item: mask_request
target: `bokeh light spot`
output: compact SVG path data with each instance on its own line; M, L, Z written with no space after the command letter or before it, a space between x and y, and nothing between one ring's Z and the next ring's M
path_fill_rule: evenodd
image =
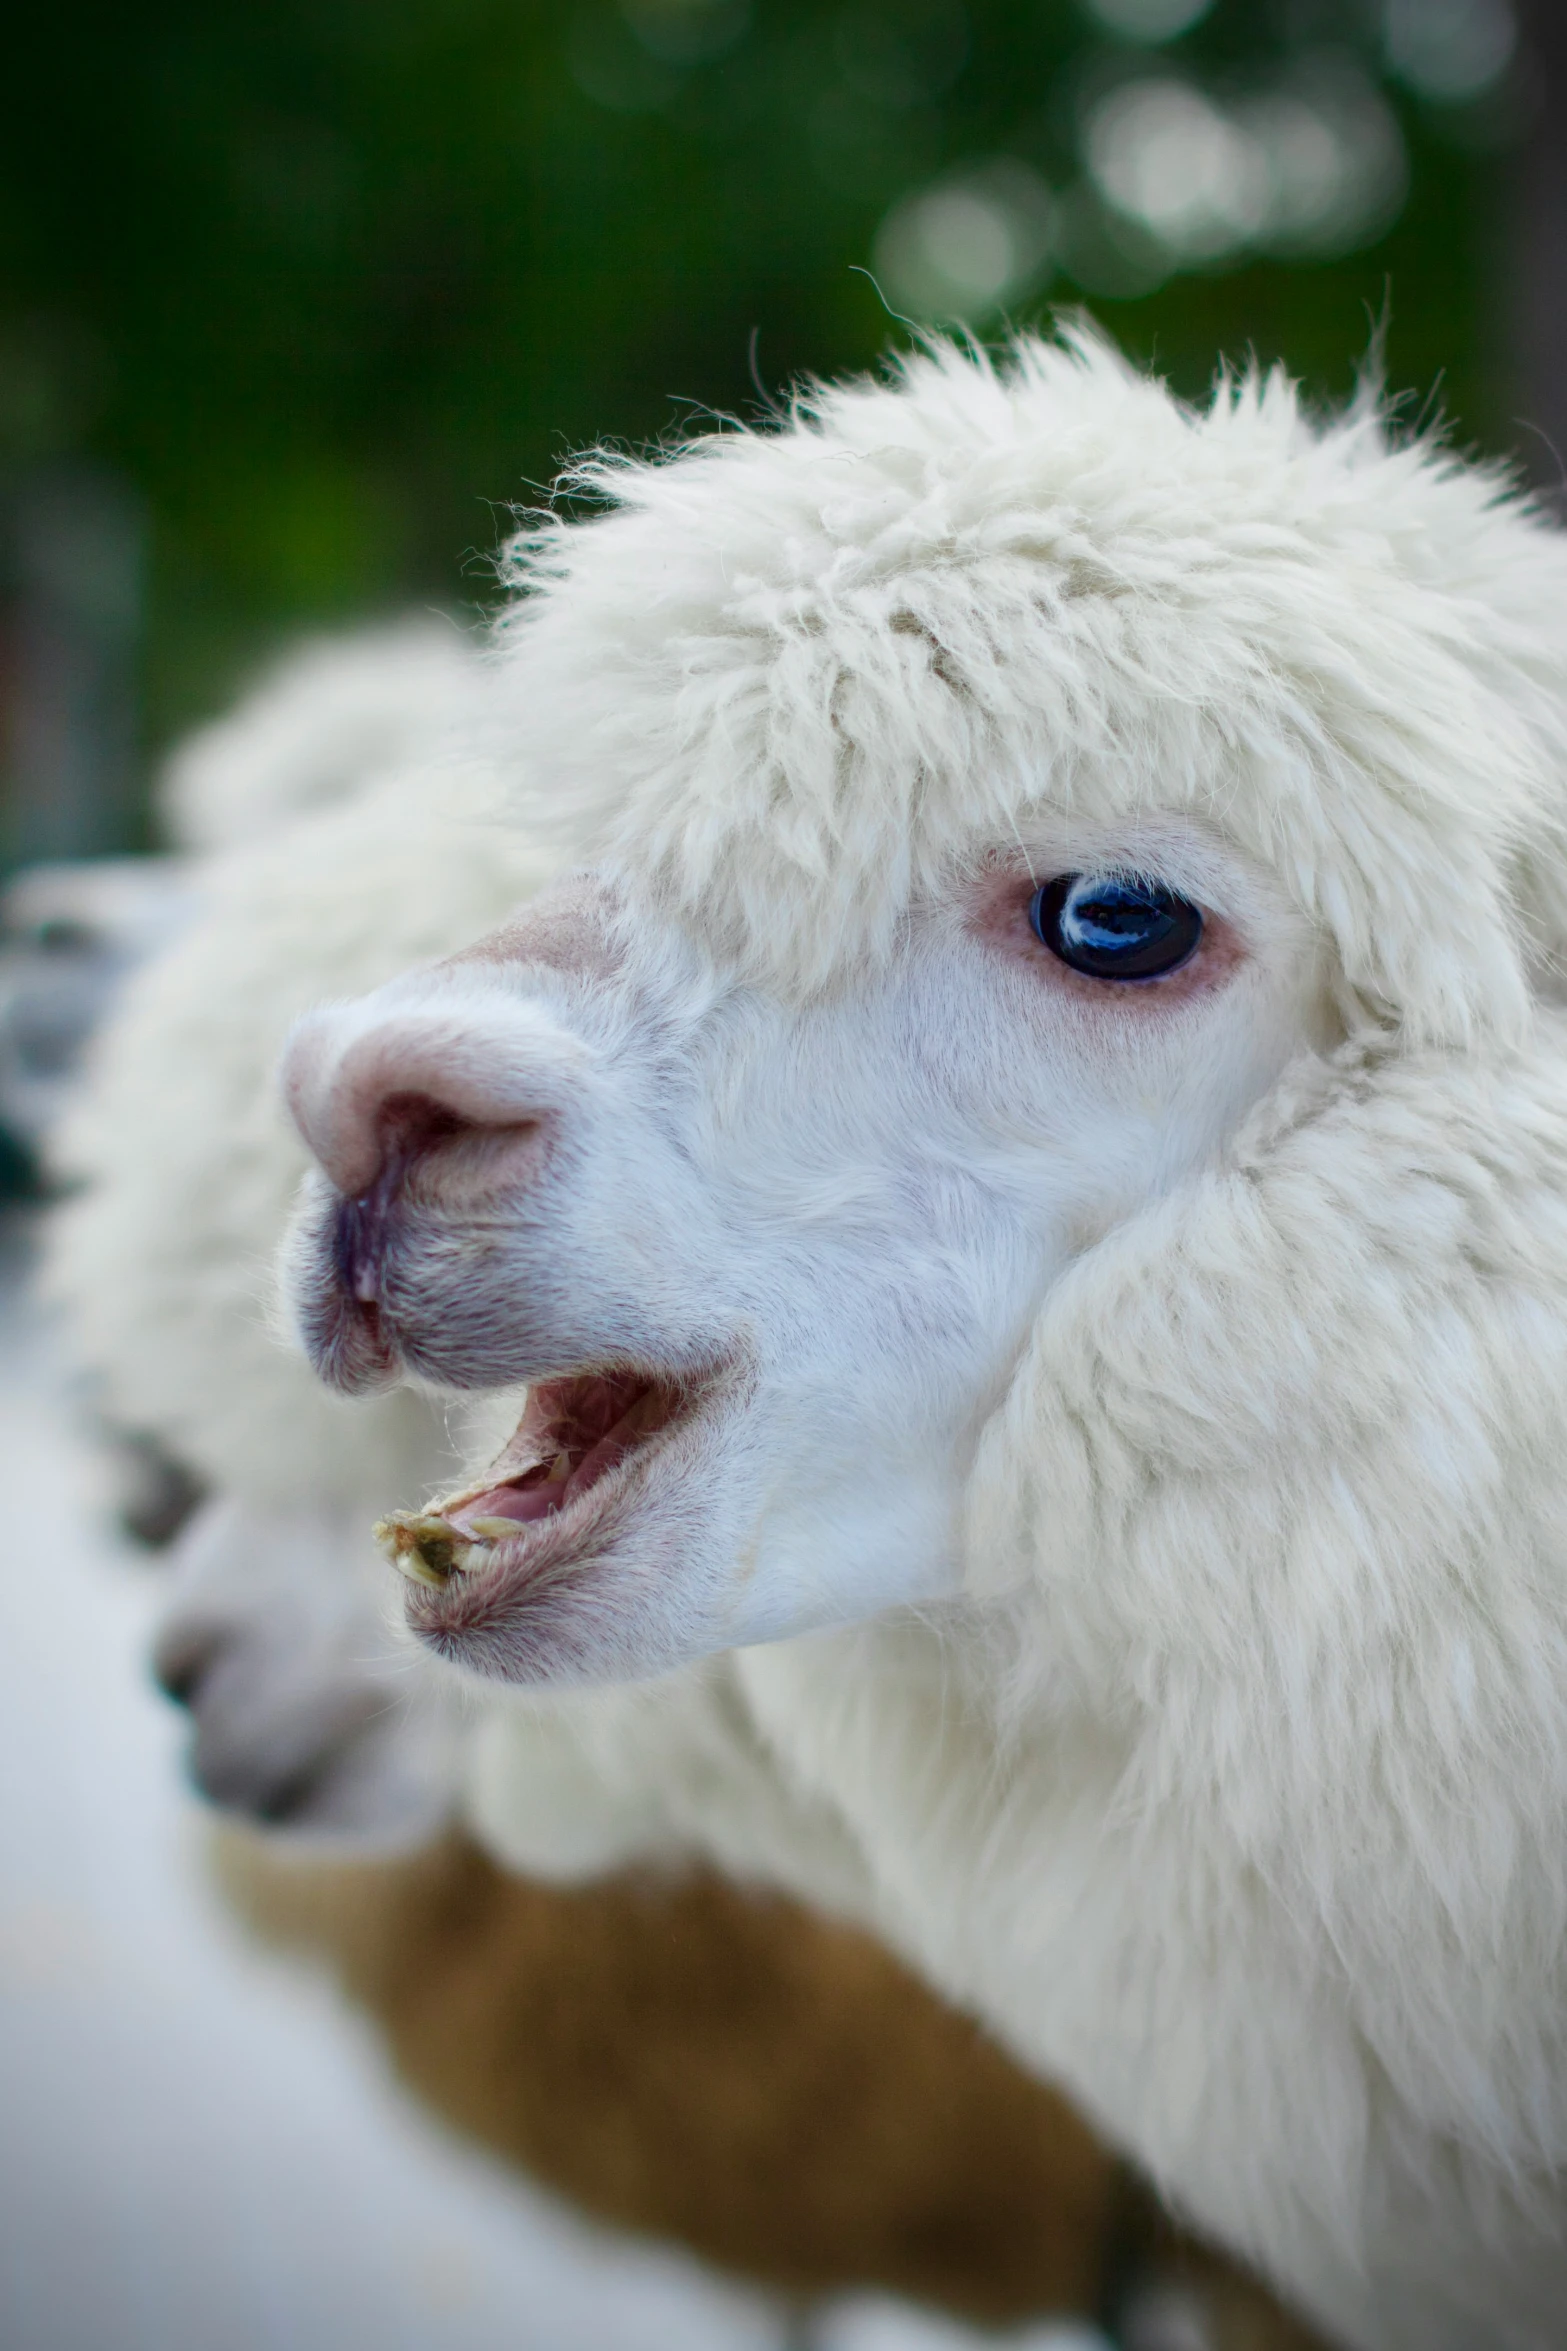
M1126 40L1153 46L1171 40L1191 29L1210 13L1215 0L1085 0L1086 11L1100 26Z
M967 13L957 0L911 0L896 9L865 4L845 8L834 28L834 51L839 70L851 88L877 105L897 110L941 97L961 73L969 50L970 31Z
M1483 96L1500 81L1512 60L1517 42L1517 23L1509 0L1384 0L1382 40L1389 70L1419 95L1438 102L1461 103Z
M670 67L686 68L708 63L732 50L744 36L750 25L750 0L621 0L621 12L634 35L651 56Z
M1256 143L1194 84L1172 77L1127 82L1100 101L1090 113L1084 146L1090 177L1108 203L1145 226L1174 253L1196 260L1221 255L1246 242L1266 222L1270 198L1267 161Z
M977 322L1042 285L1049 269L1053 200L1046 184L1024 164L1004 158L905 196L886 216L875 239L874 262L878 278L893 305L921 318Z
M1082 146L1090 182L1110 211L1150 233L1179 263L1211 264L1250 250L1317 257L1349 252L1381 235L1395 218L1407 191L1407 157L1397 120L1369 80L1345 59L1304 61L1281 78L1223 104L1190 81L1169 73L1123 81L1088 109Z

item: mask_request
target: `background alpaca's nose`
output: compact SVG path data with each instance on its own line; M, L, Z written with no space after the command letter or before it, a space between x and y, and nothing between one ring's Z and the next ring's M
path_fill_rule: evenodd
M400 990L392 1003L376 997L310 1014L297 1024L286 1049L281 1073L285 1098L299 1132L335 1188L352 1200L370 1191L390 1165L463 1131L525 1129L566 1108L580 1087L586 1048L541 1005L496 993L446 990L433 980L423 1001Z

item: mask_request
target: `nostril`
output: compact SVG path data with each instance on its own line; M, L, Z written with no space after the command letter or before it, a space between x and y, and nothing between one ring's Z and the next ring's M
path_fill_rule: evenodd
M195 1660L184 1660L177 1666L154 1670L153 1679L160 1693L176 1705L189 1709L201 1678L201 1668Z
M409 1091L390 1094L383 1099L376 1115L379 1171L373 1183L360 1193L339 1202L333 1223L332 1250L335 1274L343 1292L371 1310L379 1298L380 1267L396 1202L411 1165L447 1140L472 1131L471 1123L431 1096Z
M157 1688L174 1703L191 1710L201 1686L226 1645L225 1635L213 1629L177 1628L158 1638L151 1661L152 1677Z
M538 1006L509 999L497 1006L445 1001L377 1015L376 1000L304 1016L286 1049L282 1072L285 1095L300 1133L337 1192L348 1200L366 1199L391 1170L403 1170L444 1142L481 1136L510 1137L530 1131L577 1099L589 1060L584 1045Z
M379 1106L378 1121L382 1147L382 1164L404 1162L455 1136L472 1131L472 1122L433 1096L415 1091L390 1092Z
M380 1183L360 1199L342 1201L337 1208L332 1229L332 1267L342 1292L362 1305L373 1310L379 1299L380 1265L385 1239L386 1212L385 1183Z

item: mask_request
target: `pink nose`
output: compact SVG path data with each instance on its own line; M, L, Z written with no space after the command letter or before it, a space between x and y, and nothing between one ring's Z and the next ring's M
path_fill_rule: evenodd
M310 1013L297 1024L285 1052L281 1074L286 1101L302 1136L335 1188L350 1199L373 1188L393 1154L461 1130L524 1128L566 1107L579 1089L587 1058L584 1046L536 1003L469 987L443 986L432 977L423 1001L396 988L351 1004Z

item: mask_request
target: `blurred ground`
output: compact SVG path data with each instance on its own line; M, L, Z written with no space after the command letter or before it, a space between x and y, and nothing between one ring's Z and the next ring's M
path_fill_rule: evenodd
M765 2302L709 2279L690 2262L596 2233L430 2127L387 2081L367 2033L317 1983L249 1950L204 1890L198 1814L179 1792L180 1723L150 1687L142 1662L158 1576L108 1533L96 1462L77 1430L42 1316L24 1295L29 1228L16 1218L0 1227L0 1476L10 1500L0 1667L0 2127L0 2345L24 2351L478 2351L782 2351L783 2323Z

